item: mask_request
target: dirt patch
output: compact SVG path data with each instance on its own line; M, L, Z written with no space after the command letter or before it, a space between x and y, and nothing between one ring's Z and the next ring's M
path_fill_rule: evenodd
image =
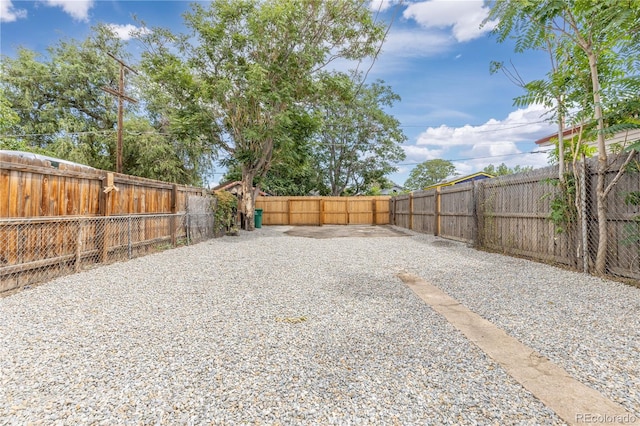
M388 226L383 225L379 226L367 225L325 225L321 226L296 226L285 232L286 235L301 237L320 239L352 237L368 238L377 237L395 237L410 236L410 234L406 233L401 230Z

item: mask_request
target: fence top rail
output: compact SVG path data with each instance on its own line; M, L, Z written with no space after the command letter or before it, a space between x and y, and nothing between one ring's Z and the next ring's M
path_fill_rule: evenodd
M75 177L83 179L88 179L99 180L102 178L102 174L90 169L84 170L72 170L64 168L59 169L51 166L44 166L36 164L30 164L15 162L2 161L0 157L0 170L18 171L45 175L69 177Z
M321 200L330 201L355 201L388 200L393 197L386 195L381 196L352 196L348 197L334 196L260 196L256 198L256 200L263 201L284 201L288 200L295 201L317 201Z
M447 186L441 188L441 194L448 194L462 192L468 192L472 190L474 186L472 182L466 182L466 183Z
M171 190L174 185L183 192L211 193L208 189L162 181L130 175L117 173L81 165L73 165L61 163L57 166L53 166L51 161L32 158L19 157L15 157L5 153L0 153L0 169L17 171L47 175L80 178L78 179L104 180L107 173L113 173L114 177L114 182L129 185L134 185Z

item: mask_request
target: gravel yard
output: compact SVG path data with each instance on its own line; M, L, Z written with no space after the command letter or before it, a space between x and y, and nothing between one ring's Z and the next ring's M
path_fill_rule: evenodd
M267 227L235 237L227 237L90 270L0 299L0 424L13 424L299 424L564 424L561 420L406 287L395 275L404 271L419 275L568 371L573 376L640 416L640 289L519 259L476 251L460 244L421 234L385 237L315 239L285 235L286 227Z

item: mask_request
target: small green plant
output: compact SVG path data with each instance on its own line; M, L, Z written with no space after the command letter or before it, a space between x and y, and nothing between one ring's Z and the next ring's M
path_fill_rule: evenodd
M566 174L564 182L561 182L560 179L554 178L545 179L541 182L547 183L559 189L543 195L542 199L550 199L550 211L549 220L554 224L556 233L559 234L568 232L569 227L576 222L578 214L575 204L576 188L576 184L575 177L571 174Z
M219 191L214 194L215 198L215 211L214 215L215 225L215 232L217 235L224 234L236 227L236 216L238 201L234 195L227 191Z

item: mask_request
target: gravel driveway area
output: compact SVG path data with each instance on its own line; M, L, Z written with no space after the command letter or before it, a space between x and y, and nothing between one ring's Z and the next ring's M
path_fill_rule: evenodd
M10 424L418 424L562 424L561 420L396 278L399 271L419 275L554 362L574 376L640 417L640 289L524 260L472 250L462 244L410 232L410 236L316 239L285 235L286 227L265 227L258 230L106 266L56 280L0 300L0 424Z

